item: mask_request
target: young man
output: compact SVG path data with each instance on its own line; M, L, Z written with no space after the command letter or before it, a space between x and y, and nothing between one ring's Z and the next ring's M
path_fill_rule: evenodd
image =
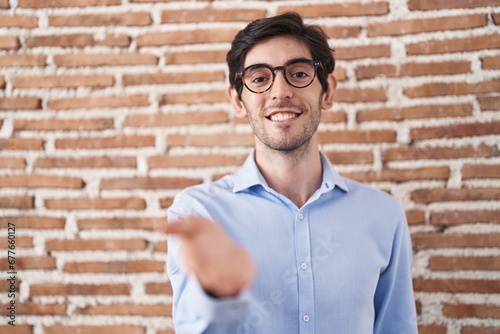
M238 33L227 56L230 80L229 95L237 117L247 117L255 135L255 148L239 172L212 183L188 188L178 195L168 213L169 250L167 267L173 290L173 316L176 333L266 333L412 334L417 333L415 305L413 296L411 270L412 255L409 234L404 212L395 199L384 193L339 176L319 149L317 131L322 111L332 108L336 82L333 76L334 60L325 35L318 27L304 25L300 16L288 13L279 16L257 20Z

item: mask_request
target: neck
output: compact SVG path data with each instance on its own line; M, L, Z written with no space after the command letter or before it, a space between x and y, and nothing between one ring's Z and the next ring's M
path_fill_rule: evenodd
M312 195L320 186L322 181L322 166L317 141L313 140L312 141L293 151L278 151L265 147L256 146L255 159L261 173L264 177L271 188L290 199L298 208L302 207Z

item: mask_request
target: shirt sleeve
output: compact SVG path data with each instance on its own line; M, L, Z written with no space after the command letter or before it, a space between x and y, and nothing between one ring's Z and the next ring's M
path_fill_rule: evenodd
M411 241L405 214L402 208L399 206L399 221L396 228L393 241L390 263L381 274L375 295L374 305L375 309L375 315L374 334L418 334L417 326L416 311L412 282L412 252Z
M244 320L248 312L250 297L249 291L244 291L235 297L227 298L214 298L205 292L195 277L184 270L182 263L182 251L176 236L168 236L167 270L173 291L173 317L176 334L219 333L244 333ZM168 210L168 220L173 221L185 215L199 215L210 219L205 209L188 198L178 195L173 204Z

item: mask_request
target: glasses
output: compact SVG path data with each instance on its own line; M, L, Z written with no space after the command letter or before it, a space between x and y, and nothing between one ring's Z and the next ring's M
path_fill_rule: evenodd
M283 71L284 78L289 85L296 88L304 88L310 85L314 80L316 76L318 68L323 69L321 62L302 58L289 60L284 66L278 66L274 67L264 64L255 64L244 68L242 72L236 72L236 80L241 79L247 89L252 92L259 94L268 91L272 86L276 77L276 71L279 70Z

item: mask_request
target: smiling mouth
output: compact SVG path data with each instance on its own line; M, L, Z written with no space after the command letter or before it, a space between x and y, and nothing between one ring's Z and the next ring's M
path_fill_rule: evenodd
M275 113L266 118L272 121L279 122L281 122L291 120L296 118L300 115L299 114L293 113Z

